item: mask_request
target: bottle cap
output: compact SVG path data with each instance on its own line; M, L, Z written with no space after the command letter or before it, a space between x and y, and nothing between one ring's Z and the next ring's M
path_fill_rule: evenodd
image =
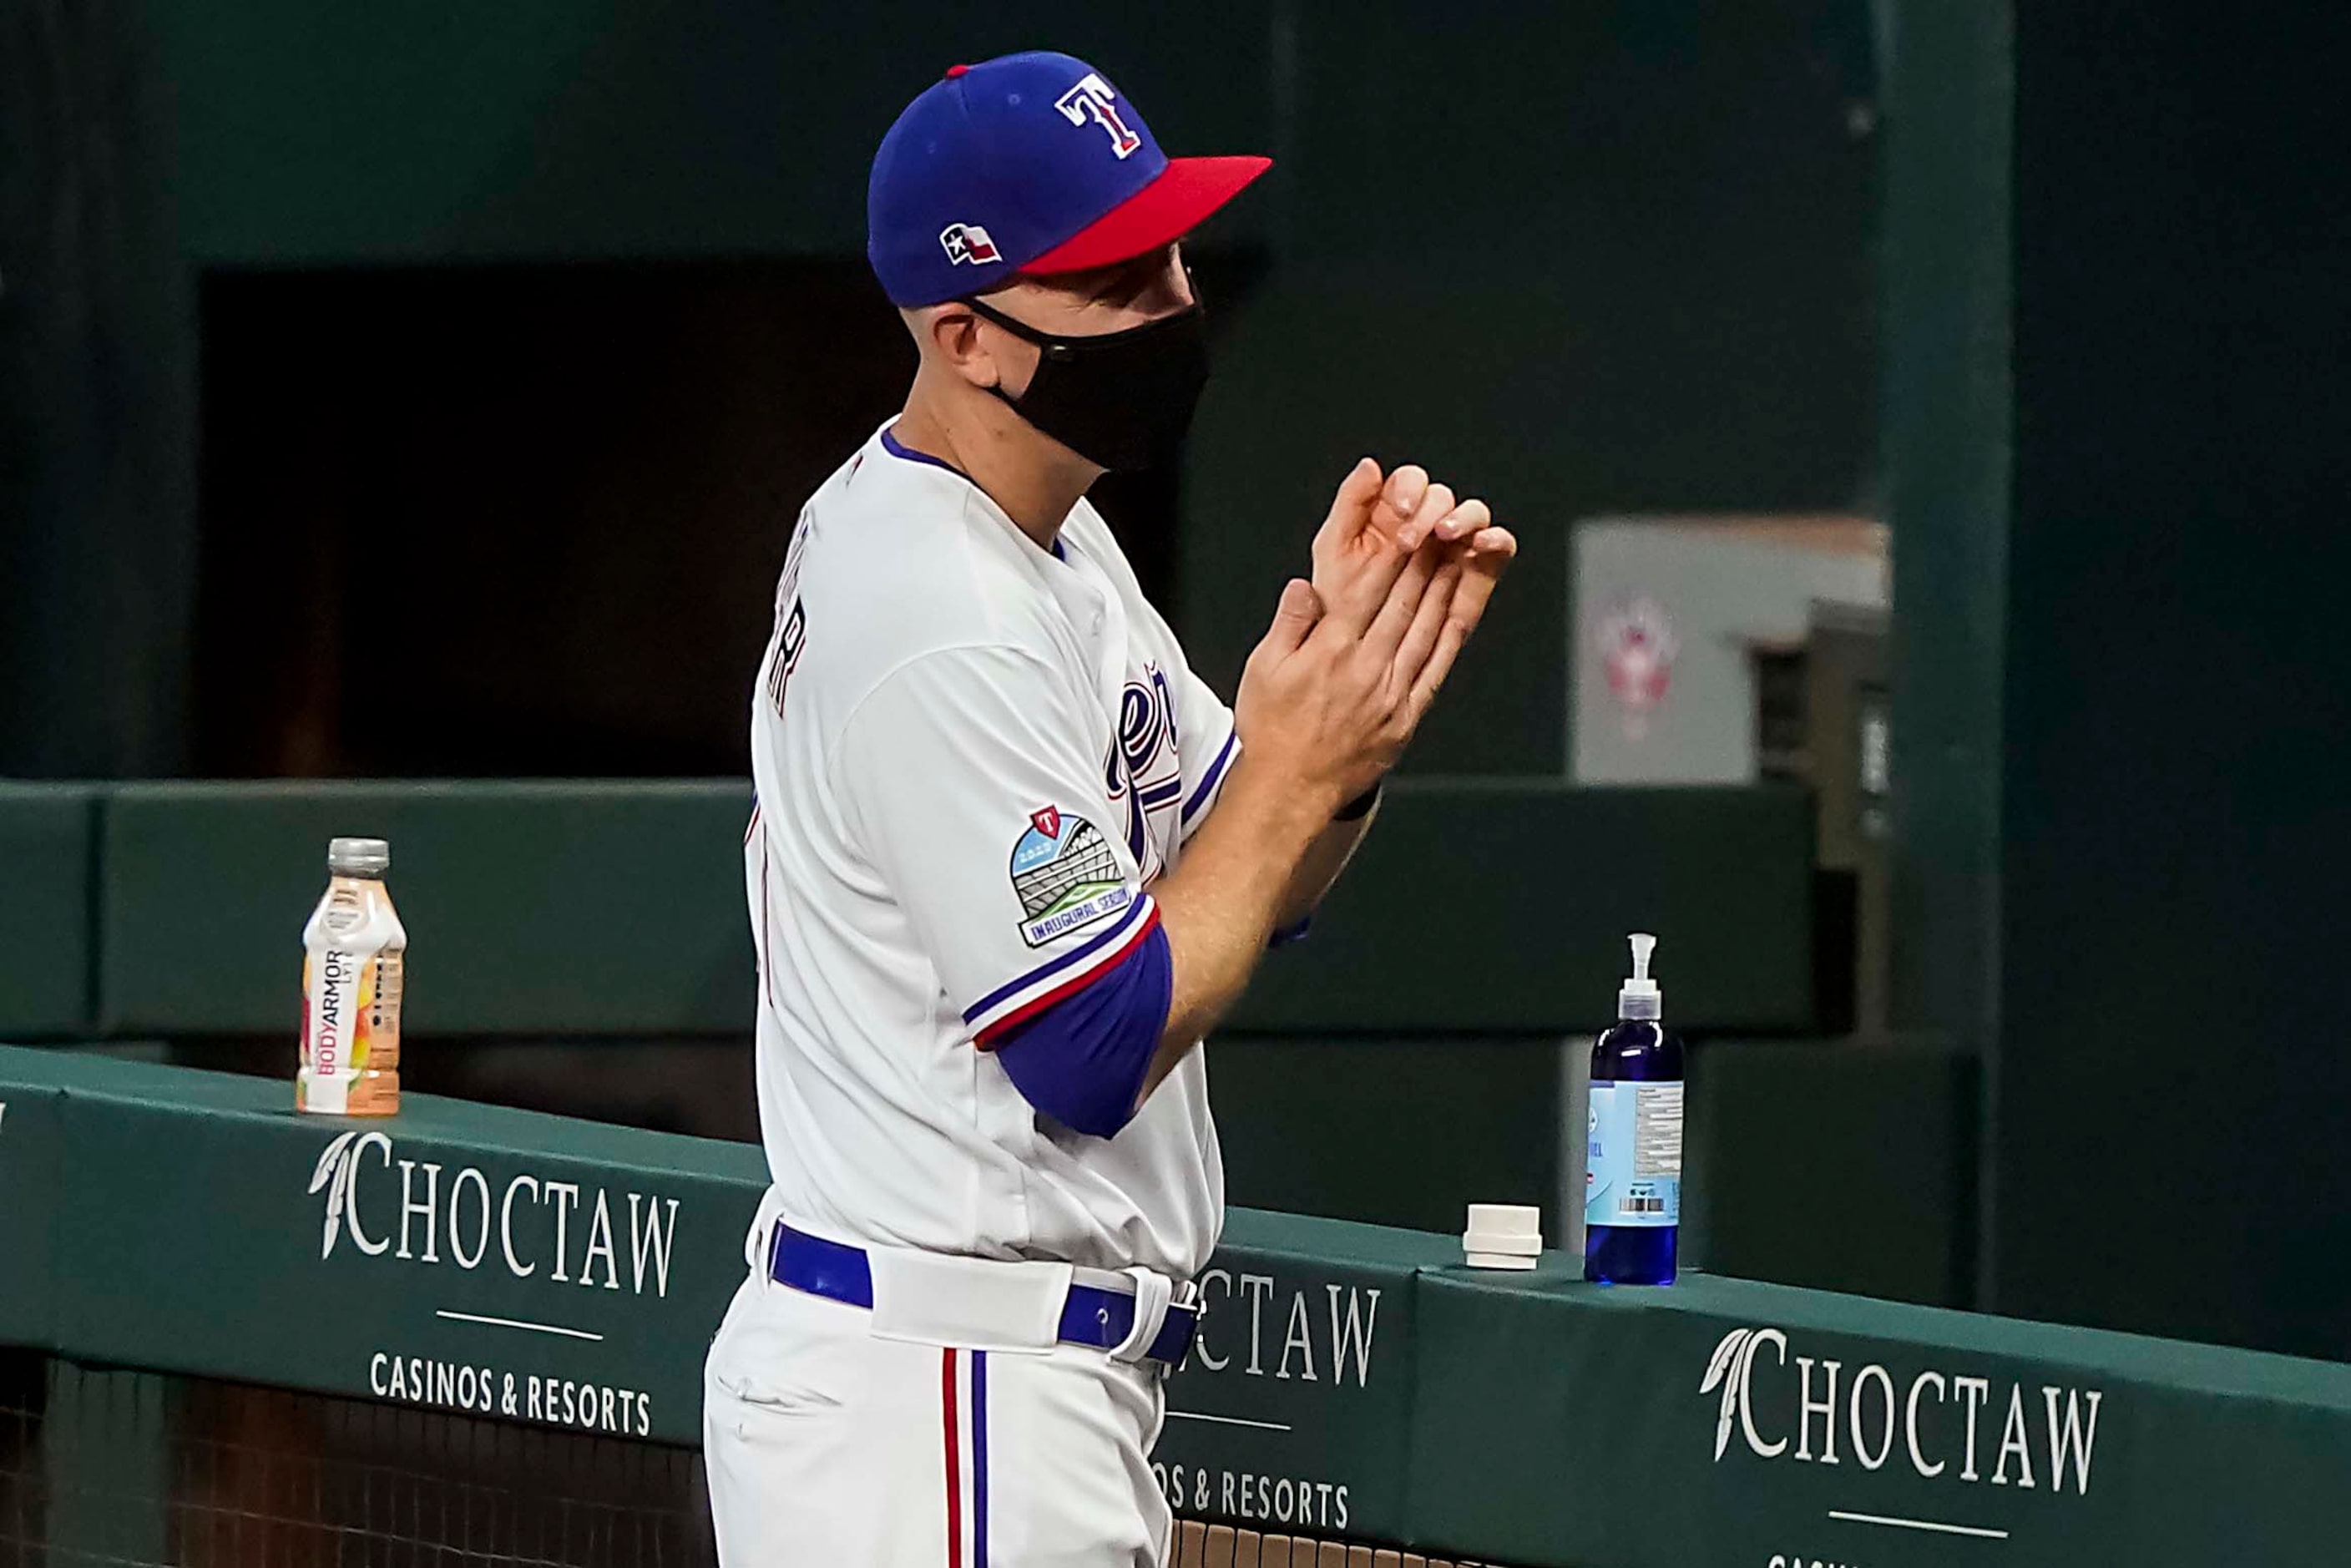
M1466 1262L1471 1268L1529 1270L1535 1268L1541 1248L1539 1208L1529 1205L1470 1204L1468 1212L1468 1227L1463 1237Z
M365 877L381 877L389 870L390 853L387 841L373 838L336 837L330 840L328 860L330 874Z
M1658 986L1648 975L1650 958L1656 943L1656 937L1648 934L1632 934L1629 938L1633 957L1633 975L1620 989L1619 1016L1621 1019L1658 1019L1662 1012L1662 994Z

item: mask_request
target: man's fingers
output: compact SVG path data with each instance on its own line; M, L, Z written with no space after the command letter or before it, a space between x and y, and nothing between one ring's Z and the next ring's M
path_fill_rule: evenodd
M1467 632L1459 622L1448 619L1438 636L1434 648L1414 682L1408 700L1408 712L1416 726L1430 706L1467 640Z
M1488 562L1474 558L1463 572L1452 598L1447 621L1466 637L1478 627L1491 598L1498 579L1496 574L1487 570Z
M1410 555L1434 538L1470 557L1499 552L1505 559L1516 546L1506 531L1491 528L1491 513L1482 500L1459 501L1450 486L1431 481L1424 467L1407 464L1382 478L1376 465L1365 458L1341 486L1341 497L1314 543L1315 581L1321 585L1334 634L1371 636L1376 624L1382 638L1400 642L1410 623L1410 614L1394 615L1386 608L1404 580ZM1361 519L1347 509L1361 503ZM1406 609L1417 612L1416 599Z
M1417 548L1434 535L1438 523L1454 509L1455 497L1450 487L1440 483L1431 483L1423 493L1418 506L1400 528L1396 536L1397 543L1404 548Z
M1474 537L1490 526L1490 511L1482 500L1472 498L1461 502L1437 522L1434 531L1439 539L1450 542Z
M1451 619L1460 626L1465 635L1479 625L1500 576L1515 555L1515 540L1504 529L1489 529L1472 538L1453 602ZM1481 549L1479 540L1489 540ZM1500 536L1489 540L1488 536Z
M1407 692L1415 685L1448 619L1463 568L1457 559L1443 560L1424 592L1408 628L1394 656L1392 669Z
M1430 486L1426 471L1416 465L1405 465L1388 476L1373 510L1372 526L1385 540L1407 550L1417 547L1421 537L1409 528Z
M1326 519L1326 525L1341 521L1360 523L1382 492L1384 481L1377 461L1367 455L1359 459L1339 486Z
M1395 577L1363 639L1367 648L1383 659L1393 660L1417 613L1437 566L1437 552L1432 549L1417 550L1405 559L1405 569Z
M1341 482L1324 521L1316 535L1311 548L1318 563L1352 542L1371 522L1374 507L1383 492L1383 476L1377 463L1368 456L1362 458Z
M1407 709L1416 726L1434 698L1468 638L1479 623L1501 574L1515 553L1516 540L1506 528L1486 528L1469 538L1466 554L1458 544L1447 564L1458 573L1453 578L1442 630L1414 679ZM1405 667L1400 655L1397 667Z
M1410 683L1405 703L1405 716L1416 728L1447 677L1468 638L1481 620L1499 578L1516 554L1517 541L1510 530L1490 525L1490 515L1483 503L1473 499L1455 507L1447 495L1445 515L1433 530L1434 541L1426 552L1442 559L1395 655L1393 669Z
M1321 599L1310 583L1299 578L1286 582L1270 625L1261 644L1283 654L1293 653L1302 644L1324 613Z
M1416 513L1430 486L1428 472L1418 465L1408 464L1400 467L1390 476L1383 488L1382 499L1389 515L1397 521L1410 518Z
M1339 570L1324 603L1325 615L1335 630L1353 639L1365 635L1411 565L1416 552L1399 549L1383 541L1377 549L1359 552ZM1429 567L1423 567L1420 580L1425 582Z

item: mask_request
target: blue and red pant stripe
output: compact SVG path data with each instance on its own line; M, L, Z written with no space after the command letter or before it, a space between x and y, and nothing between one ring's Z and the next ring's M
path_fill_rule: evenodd
M971 1524L968 1568L987 1568L988 1528L987 1353L949 1348L942 1352L942 1398L946 1508L947 1568L967 1568L964 1524L967 1516ZM968 1373L967 1398L963 1385Z

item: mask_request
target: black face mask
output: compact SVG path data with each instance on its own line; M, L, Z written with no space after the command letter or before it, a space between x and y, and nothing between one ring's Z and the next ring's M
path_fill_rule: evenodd
M1026 390L1016 399L998 387L989 389L1040 431L1106 470L1128 471L1158 465L1177 455L1208 374L1203 313L1197 301L1173 315L1114 333L1076 337L1048 334L1007 316L975 298L963 301L982 317L1040 349L1040 359Z

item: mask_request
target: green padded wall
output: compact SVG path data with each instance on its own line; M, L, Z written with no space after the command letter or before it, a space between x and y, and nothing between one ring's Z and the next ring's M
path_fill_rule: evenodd
M1538 1038L1328 1038L1225 1034L1209 1042L1207 1056L1230 1203L1439 1232L1459 1231L1468 1202L1528 1203L1543 1208L1545 1235L1556 1245L1565 1233L1558 1209L1561 1129L1572 1061L1587 1045Z
M1692 1047L1680 1256L1686 1269L1929 1304L1963 1304L1971 1275L1975 1061L1963 1053L1907 1043L1717 1040ZM1470 1201L1538 1204L1548 1245L1572 1249L1579 1232L1558 1199L1583 1179L1576 1116L1587 1038L1329 1038L1224 1035L1209 1043L1208 1066L1232 1204L1440 1232L1459 1231Z
M380 834L393 842L392 893L412 931L410 1028L433 1034L741 1034L749 1031L753 980L738 858L748 787L718 782L135 784L111 789L101 817L99 1020L103 1033L249 1033L290 1029L297 1011L298 933L323 884L325 841L337 833ZM1399 780L1358 862L1323 909L1311 939L1270 958L1233 1026L1255 1032L1570 1034L1603 1025L1624 967L1626 930L1656 929L1674 1019L1688 1030L1802 1033L1811 1027L1811 806L1801 793L1773 789L1616 791Z
M1375 831L1318 916L1311 939L1267 961L1233 1021L1236 1028L1259 1031L1499 1032L1561 1035L1606 1027L1628 959L1625 934L1646 929L1660 936L1657 966L1676 1027L1687 1030L1805 1033L1814 1027L1811 947L1813 807L1803 793L1781 789L1580 789L1558 785L1400 779L1391 786Z
M93 787L0 784L0 1037L24 1040L86 1033L92 1020L92 917L89 883L97 791Z
M1714 1272L1935 1305L1962 1306L1970 1299L1972 1280L1977 1061L1959 1050L1905 1042L1725 1041L1703 1044L1693 1052L1688 1121L1690 1177L1703 1211L1706 1266Z
M117 788L104 816L101 1027L113 1033L291 1032L298 1014L300 931L325 883L325 843L337 833L383 836L392 844L392 893L412 936L406 1028L423 1033L588 1034L747 1033L752 1024L753 960L744 910L740 846L750 802L746 782L129 785Z

